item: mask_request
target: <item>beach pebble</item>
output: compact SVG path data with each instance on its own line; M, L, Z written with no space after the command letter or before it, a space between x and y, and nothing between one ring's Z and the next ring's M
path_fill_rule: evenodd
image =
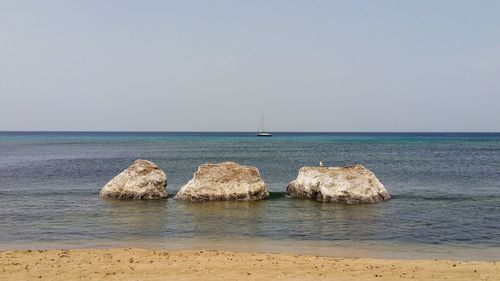
M192 179L180 189L175 198L180 200L199 201L230 200L244 201L264 199L269 197L269 193L265 184L260 175L259 170L255 167L247 166L243 166L233 162L225 162L217 164L204 164L199 166Z
M150 161L138 159L132 165L118 175L105 185L100 192L100 197L126 200L131 199L158 199L167 197L166 184L167 186L167 175L157 165Z
M390 195L383 185L373 173L361 165L355 165L344 167L302 167L299 171L297 179L289 183L286 189L288 194L293 197L304 198L325 202L334 202L351 204L364 203L373 203L389 199Z

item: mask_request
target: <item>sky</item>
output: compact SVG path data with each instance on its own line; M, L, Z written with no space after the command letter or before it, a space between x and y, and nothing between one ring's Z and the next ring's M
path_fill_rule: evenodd
M183 131L257 131L260 117L264 113L266 129L270 131L373 132L500 131L500 1L419 0L369 1L273 1L109 1L58 1L0 0L0 130Z

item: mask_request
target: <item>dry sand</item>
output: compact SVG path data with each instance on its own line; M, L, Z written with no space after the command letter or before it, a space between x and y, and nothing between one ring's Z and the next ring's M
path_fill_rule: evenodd
M500 263L495 262L477 261L411 260L380 259L364 258L359 259L324 257L290 254L248 253L216 251L166 251L129 248L130 249L102 249L0 251L0 280L136 280L408 280L500 280Z

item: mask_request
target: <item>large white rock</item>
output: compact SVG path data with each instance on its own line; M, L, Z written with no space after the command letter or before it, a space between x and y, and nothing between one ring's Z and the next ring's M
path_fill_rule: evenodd
M289 183L287 187L288 194L293 197L307 198L325 202L335 202L351 204L362 203L373 203L385 200L390 199L390 195L382 184L373 173L361 165L341 167L302 167L299 171L297 179Z
M194 201L232 200L244 201L264 199L270 197L266 185L263 181L257 168L249 166L242 166L232 162L224 162L217 164L204 164L199 166L192 179L180 189L174 199Z
M131 166L119 174L104 186L100 192L100 197L105 198L124 199L158 199L167 197L166 184L167 186L167 176L160 168L151 161L138 159Z

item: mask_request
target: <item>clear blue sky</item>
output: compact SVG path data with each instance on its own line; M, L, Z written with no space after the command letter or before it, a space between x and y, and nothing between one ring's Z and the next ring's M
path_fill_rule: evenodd
M261 113L266 115L266 127L272 131L500 131L500 1L268 1L12 1L0 0L0 130L117 130L256 131Z

